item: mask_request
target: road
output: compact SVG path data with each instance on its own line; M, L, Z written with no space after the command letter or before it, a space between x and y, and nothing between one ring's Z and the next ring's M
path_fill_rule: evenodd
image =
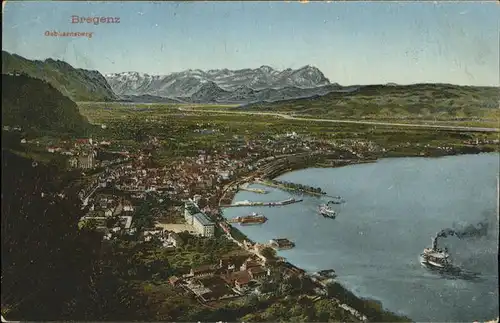
M449 130L473 132L500 132L499 128L466 127L464 126L440 125L420 124L391 123L389 122L365 121L356 120L324 119L297 117L290 115L279 113L265 112L233 111L218 110L204 109L199 109L179 107L179 111L192 112L231 114L262 115L265 115L279 117L290 120L296 120L320 122L341 123L354 124L375 125L399 127L408 127L419 128L436 129Z
M98 183L95 188L84 198L82 200L83 207L87 206L89 199L97 190L100 187Z

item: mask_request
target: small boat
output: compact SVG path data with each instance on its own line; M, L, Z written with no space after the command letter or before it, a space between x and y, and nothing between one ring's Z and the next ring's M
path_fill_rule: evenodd
M341 204L345 202L345 201L342 197L338 196L337 196L333 198L334 199L330 201L326 204L328 205L333 204Z
M325 206L324 204L319 206L318 210L321 215L326 218L335 218L337 214L335 211L326 205Z

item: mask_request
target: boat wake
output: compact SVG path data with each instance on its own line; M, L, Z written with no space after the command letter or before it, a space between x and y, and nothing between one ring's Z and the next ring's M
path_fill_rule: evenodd
M435 266L431 265L423 264L426 268L437 274L443 278L453 280L457 280L457 279L469 281L478 281L483 280L481 273L469 271L455 265L449 265L445 268L439 268Z

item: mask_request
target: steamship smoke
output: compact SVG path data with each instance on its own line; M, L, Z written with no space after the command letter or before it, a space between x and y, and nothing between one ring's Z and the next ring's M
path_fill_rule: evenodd
M450 228L444 229L437 233L434 239L433 244L433 248L435 249L437 248L438 240L441 238L446 238L450 236L454 236L458 238L458 239L477 238L486 236L488 234L491 223L491 216L488 211L489 214L483 213L484 219L480 222L474 225L470 224L460 229L452 229Z

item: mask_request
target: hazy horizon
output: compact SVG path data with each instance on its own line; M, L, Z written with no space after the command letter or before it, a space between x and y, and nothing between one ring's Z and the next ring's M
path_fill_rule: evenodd
M493 2L468 3L396 2L312 2L305 4L294 2L97 2L9 2L4 4L3 35L3 50L34 60L56 59L64 61L76 68L97 70L103 74L130 72L164 75L187 70L236 69L254 69L266 65L278 70L295 69L308 65L316 67L333 83L344 85L437 83L480 86L499 86L499 6ZM74 15L81 17L119 17L120 23L74 24L70 21ZM93 33L92 38L80 37L48 37L43 34L48 31Z

